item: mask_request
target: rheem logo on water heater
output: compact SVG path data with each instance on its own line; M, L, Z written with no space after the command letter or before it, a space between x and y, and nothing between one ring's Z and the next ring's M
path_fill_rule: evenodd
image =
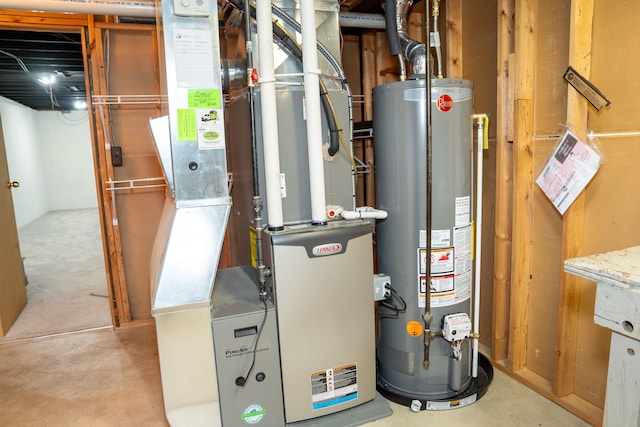
M442 94L444 95L439 96L436 104L438 109L443 112L447 112L450 111L453 105L453 100L450 95L446 94Z
M313 247L312 252L314 256L326 256L331 255L342 252L342 243L329 243Z

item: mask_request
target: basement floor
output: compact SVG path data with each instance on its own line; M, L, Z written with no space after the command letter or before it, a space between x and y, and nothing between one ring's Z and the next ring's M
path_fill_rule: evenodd
M111 327L40 338L0 342L0 400L3 409L0 413L0 425L9 427L36 426L60 427L85 426L151 427L168 425L164 414L155 329L153 323L114 331ZM449 411L413 413L407 408L392 403L393 415L366 425L370 427L401 427L429 425L464 426L589 426L585 422L501 372L494 369L494 379L485 396L476 403L466 407Z
M14 326L0 343L0 427L46 427L153 427L168 426L164 412L154 320L146 324L115 330L110 326L110 316L105 292L104 271L101 265L101 247L96 210L80 210L50 213L19 230L28 278L29 304ZM394 415L365 425L369 427L402 427L437 425L474 427L479 426L589 426L585 422L494 368L494 379L485 396L470 406L449 411L412 413L408 408L391 403ZM84 271L87 265L93 274ZM81 249L70 253L70 248Z

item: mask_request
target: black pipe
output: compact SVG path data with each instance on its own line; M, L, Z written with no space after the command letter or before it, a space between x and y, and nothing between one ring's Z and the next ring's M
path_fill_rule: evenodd
M396 15L397 13L396 0L385 0L385 14L386 28L390 51L392 56L396 56L402 53L399 35L398 35Z

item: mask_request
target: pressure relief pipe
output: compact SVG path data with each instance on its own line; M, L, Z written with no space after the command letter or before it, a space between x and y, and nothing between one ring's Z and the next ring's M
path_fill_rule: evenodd
M305 105L310 185L312 224L317 225L327 225L324 173L324 163L322 147L322 132L321 109L319 90L319 77L320 73L316 49L317 41L314 1L301 1L300 5L303 54L303 62Z
M274 59L271 8L271 1L258 1L256 5L256 14L258 45L259 67L259 82L261 97L261 113L264 154L265 182L267 202L268 226L270 230L282 230L284 225L280 178L279 144L277 107L276 96Z
M476 182L476 209L475 232L475 266L473 316L472 329L472 350L473 354L472 369L472 377L476 378L478 374L478 358L479 336L480 306L481 259L482 233L482 219L483 199L482 195L483 179L483 149L487 148L488 140L488 116L485 114L475 114L472 119L477 120Z

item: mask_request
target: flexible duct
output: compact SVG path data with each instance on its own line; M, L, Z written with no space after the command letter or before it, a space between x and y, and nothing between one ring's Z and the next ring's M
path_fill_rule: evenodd
M404 81L406 78L406 69L402 52L401 43L398 30L396 17L397 15L397 8L395 0L385 1L385 19L387 23L387 35L391 55L397 57L400 69L400 80Z
M392 28L397 28L397 36L399 39L403 56L412 64L412 70L414 75L424 75L426 72L426 60L427 50L425 44L420 43L410 38L407 31L408 25L408 14L413 3L413 0L389 0L386 4L386 10L395 10L395 22L393 19L393 13L386 13L387 23L387 28L391 31ZM395 43L395 37L389 35L390 47L393 49L392 43Z
M112 0L8 0L0 0L0 9L28 10L32 11L53 12L87 14L102 15L117 15L152 18L156 16L155 9L155 2L152 0L120 0L116 2Z

